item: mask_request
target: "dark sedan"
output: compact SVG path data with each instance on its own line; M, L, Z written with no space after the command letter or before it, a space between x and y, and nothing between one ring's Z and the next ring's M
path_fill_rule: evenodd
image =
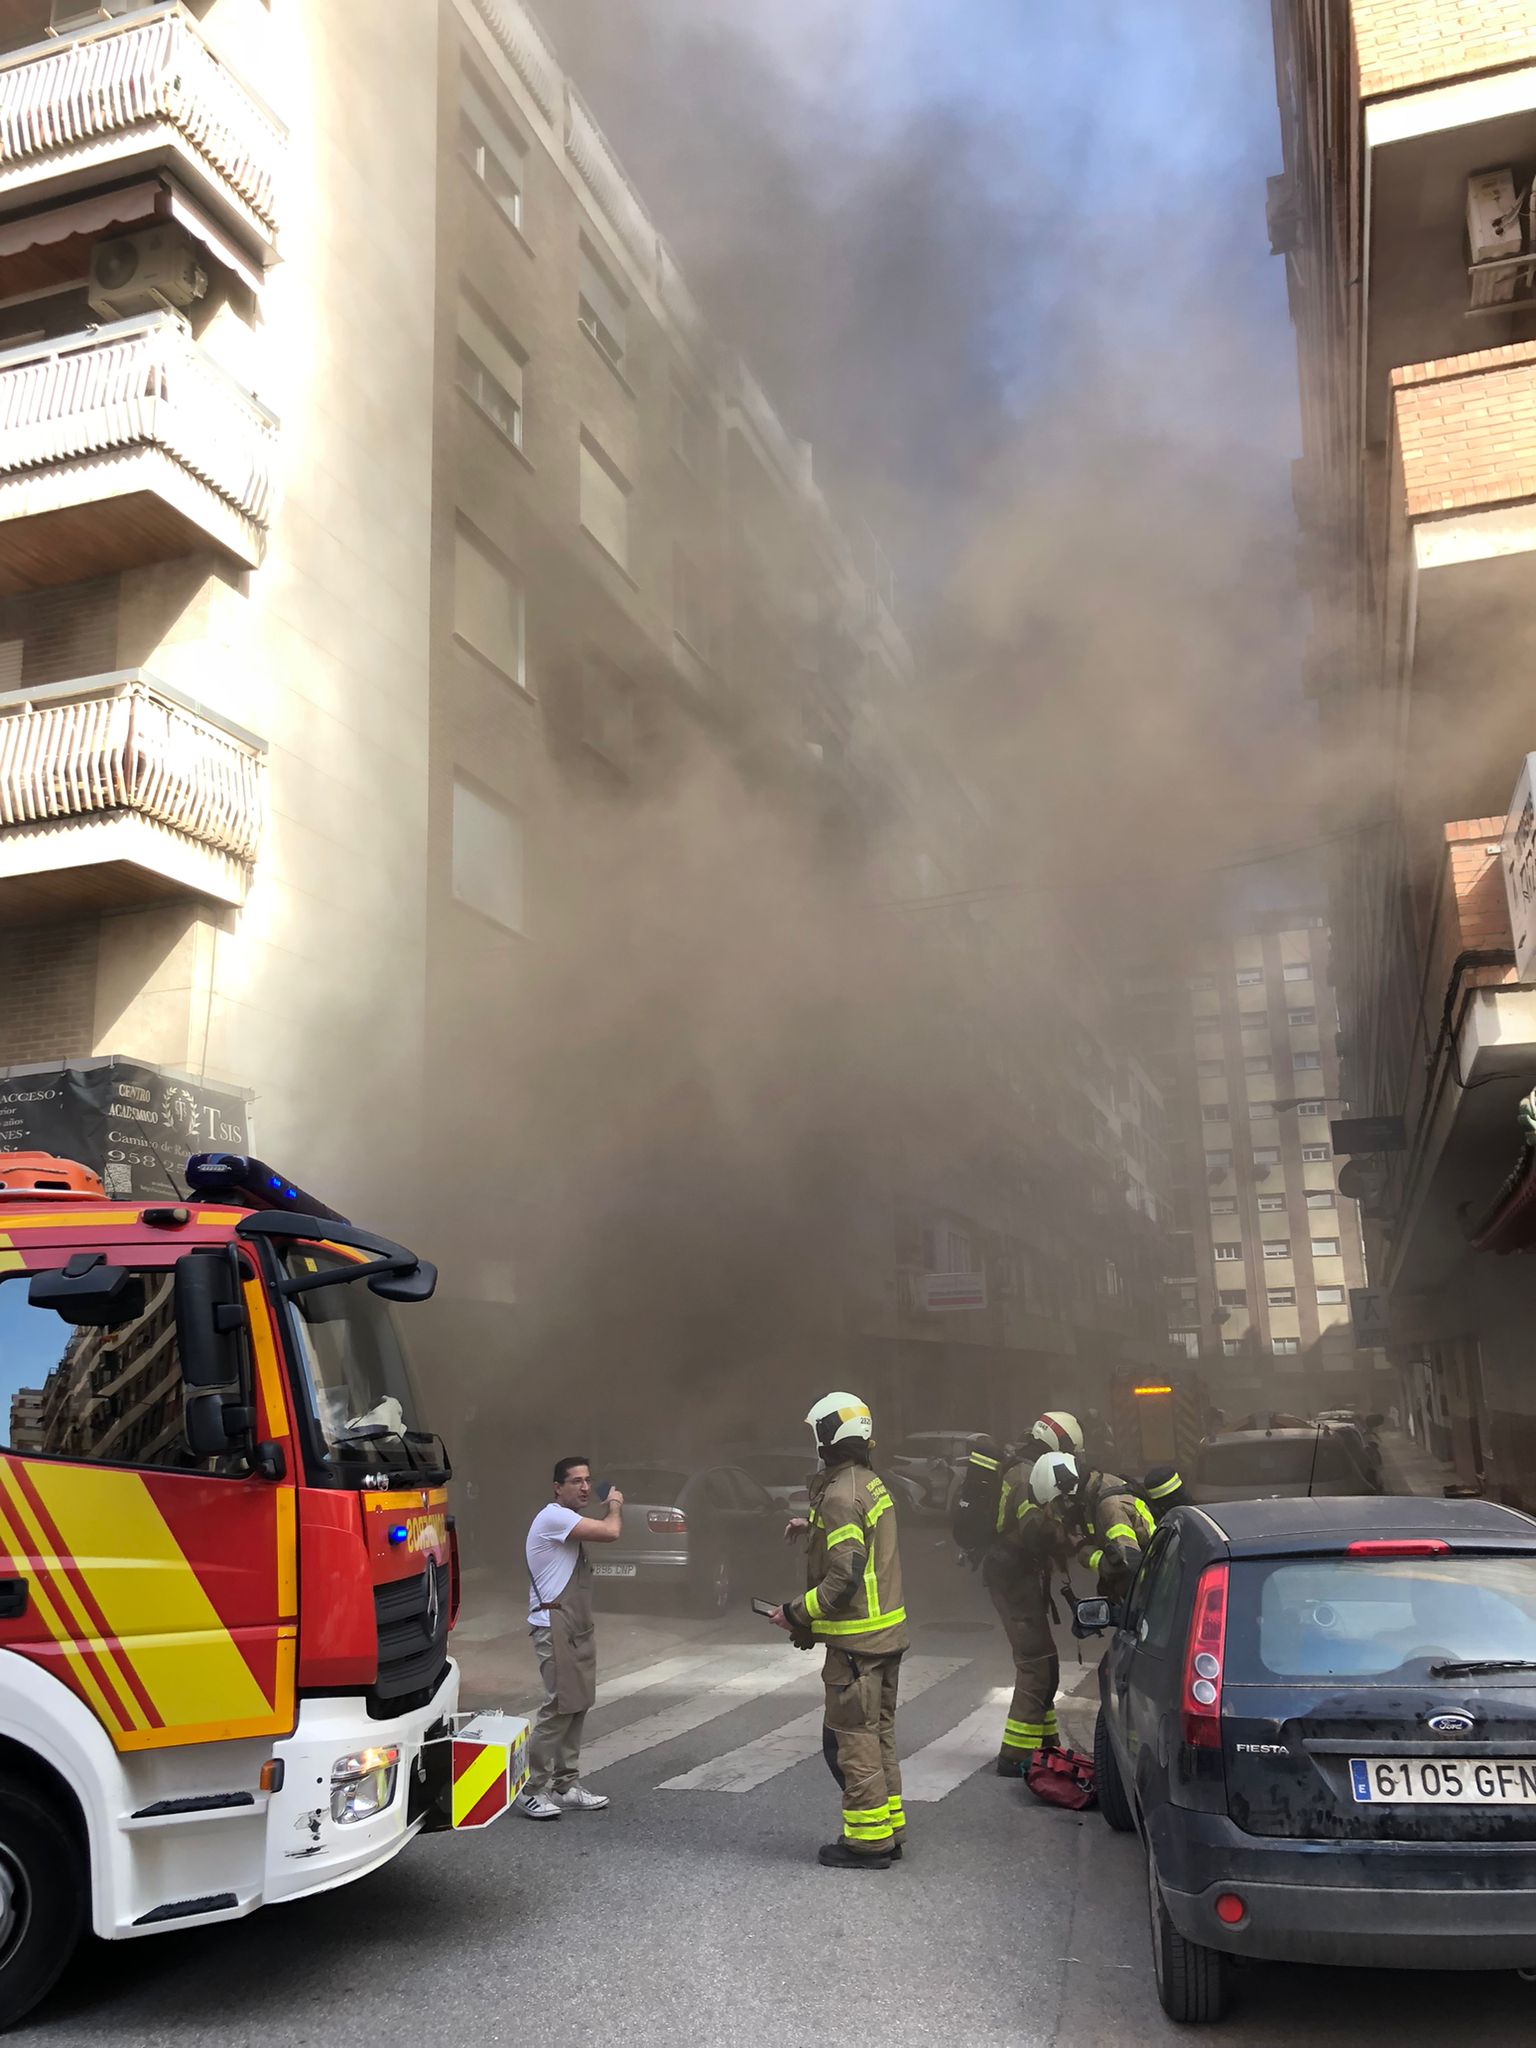
M1156 1979L1164 2011L1187 2023L1221 2016L1231 1958L1433 1969L1536 1969L1536 1519L1487 1502L1395 1497L1267 1500L1176 1510L1155 1534L1123 1609L1081 1602L1078 1620L1114 1630L1099 1669L1101 1707L1094 1746L1101 1811L1112 1829L1138 1832L1145 1848Z
M784 1509L749 1473L732 1464L703 1467L657 1462L632 1465L601 1474L624 1493L623 1536L591 1559L598 1588L605 1593L654 1590L671 1603L705 1613L721 1614L756 1595L770 1595L785 1582Z

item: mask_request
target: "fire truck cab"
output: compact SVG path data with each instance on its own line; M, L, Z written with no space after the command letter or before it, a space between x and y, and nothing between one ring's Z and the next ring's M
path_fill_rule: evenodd
M460 1593L445 1447L426 1426L395 1309L430 1296L436 1271L403 1247L358 1228L256 1160L213 1154L189 1161L184 1203L108 1199L91 1169L38 1154L0 1155L0 2026L15 2021L56 1981L86 1926L109 1940L227 1920L341 1884L379 1867L425 1827L482 1824L505 1809L524 1778L527 1723L496 1715L465 1731L449 1637Z

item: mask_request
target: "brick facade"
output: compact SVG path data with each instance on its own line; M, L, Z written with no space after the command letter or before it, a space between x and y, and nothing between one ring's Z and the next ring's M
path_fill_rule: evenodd
M1529 0L1352 0L1351 14L1359 69L1359 93L1367 98L1536 61L1536 19Z
M1410 519L1447 511L1505 503L1536 496L1536 343L1527 342L1397 369L1392 374L1397 459L1402 483L1401 504Z
M0 931L0 1066L85 1056L93 1052L98 930L94 923Z

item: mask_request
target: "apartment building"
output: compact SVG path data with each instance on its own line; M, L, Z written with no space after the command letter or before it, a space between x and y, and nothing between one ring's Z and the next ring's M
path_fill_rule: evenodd
M1185 977L1146 976L1134 988L1154 1070L1168 1097L1176 1214L1166 1300L1169 1341L1191 1360L1201 1360L1211 1399L1233 1420L1250 1411L1314 1412L1328 1406L1380 1407L1388 1382L1380 1353L1356 1348L1349 1293L1365 1284L1359 1206L1340 1191L1330 1123L1344 1114L1336 1046L1337 1023L1326 921L1318 912L1270 912L1235 936L1204 941L1193 949Z
M1270 185L1270 239L1284 259L1298 346L1304 429L1294 488L1314 627L1307 671L1331 762L1342 767L1332 825L1343 848L1334 908L1345 1091L1358 1111L1402 1120L1387 1149L1360 1162L1372 1277L1391 1292L1391 1350L1409 1412L1464 1479L1513 1501L1536 1502L1536 1404L1526 1358L1536 1288L1522 1260L1525 1226L1515 1201L1528 1159L1514 1109L1536 1077L1536 974L1517 946L1502 869L1514 859L1520 816L1505 823L1532 744L1527 623L1536 582L1536 259L1529 191L1536 166L1536 15L1520 0L1360 0L1328 9L1275 0L1274 26L1285 169Z

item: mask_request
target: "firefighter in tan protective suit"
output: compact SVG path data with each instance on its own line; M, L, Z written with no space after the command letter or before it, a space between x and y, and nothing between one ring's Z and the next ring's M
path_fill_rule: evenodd
M822 1467L810 1480L810 1517L790 1522L786 1537L808 1532L806 1593L781 1605L771 1618L792 1633L798 1647L825 1644L824 1755L843 1795L840 1838L817 1851L820 1863L831 1868L885 1869L903 1854L904 1817L894 1729L900 1658L910 1642L903 1599L894 1506L882 1481L869 1467L872 1421L868 1407L853 1395L835 1392L816 1404L807 1416Z
M1125 1480L1101 1471L1081 1471L1076 1457L1048 1454L1037 1461L1029 1479L1033 1498L1057 1517L1077 1561L1096 1574L1099 1594L1112 1600L1123 1599L1140 1564L1141 1556L1157 1525L1145 1502Z
M1050 1621L1050 1570L1061 1549L1061 1533L1053 1517L1029 1493L1035 1444L1031 1442L1003 1476L997 1514L997 1536L982 1562L982 1579L1005 1628L1015 1667L1015 1687L1006 1718L996 1768L999 1776L1023 1777L1038 1751L1059 1746L1055 1700L1059 1684L1059 1663Z

